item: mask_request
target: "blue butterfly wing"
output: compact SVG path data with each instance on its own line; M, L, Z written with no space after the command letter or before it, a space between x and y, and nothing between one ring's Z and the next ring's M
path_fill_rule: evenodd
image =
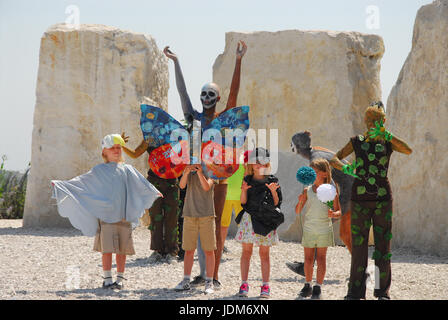
M216 118L203 130L204 132L209 129L213 129L218 130L221 134L222 140L221 144L230 147L234 147L234 143L236 144L236 148L242 147L245 141L247 132L249 128L249 106L242 106L230 109L222 113ZM233 137L226 137L226 129L232 129L234 134L233 133ZM206 134L203 138L202 142L206 142L210 141L210 136L209 138ZM217 143L221 142L215 141Z
M179 140L173 141L171 139L171 134L173 130L180 129L184 129L184 126L166 112L160 108L145 104L140 105L141 111L140 125L143 135L144 139L148 142L150 146L154 147L158 147L170 143L177 143Z

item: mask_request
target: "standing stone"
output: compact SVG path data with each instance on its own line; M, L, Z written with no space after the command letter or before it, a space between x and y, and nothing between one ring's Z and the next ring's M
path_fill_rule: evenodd
M59 216L55 201L51 197L50 179L67 180L86 172L96 165L103 162L101 155L101 140L106 134L126 132L130 137L128 144L133 149L142 141L142 135L139 127L141 102L151 102L167 111L168 73L167 59L157 47L155 40L146 35L130 32L107 26L97 25L82 25L76 30L64 24L58 24L49 28L42 37L41 42L32 143L31 169L28 182L23 225L27 227L36 226L70 226L68 220ZM124 155L126 162L134 166L145 176L148 169L147 156L142 155L138 160L133 160Z
M388 98L386 128L407 142L414 152L409 156L395 154L392 158L389 173L394 199L393 232L393 244L399 246L413 247L428 253L444 255L448 254L448 145L447 141L448 135L448 32L448 0L439 0L420 8L416 18L411 51Z
M288 157L284 154L290 151L291 136L300 131L307 130L312 131L313 145L337 151L347 143L350 137L364 131L362 112L373 101L381 99L380 70L380 61L385 50L382 37L353 32L312 31L289 30L277 32L227 33L224 53L218 56L213 67L213 81L220 85L222 98L218 106L219 110L223 109L227 101L235 60L235 53L238 41L242 40L246 42L248 50L243 60L238 105L250 105L250 126L254 129L267 129L269 138L269 129L278 129L279 174L284 175L283 171L288 169L284 182L280 181L283 190L297 190L295 177L298 165L303 160L298 156ZM279 230L280 237L287 240L299 238L299 234L294 235L291 223L297 223L294 210L298 194L285 197L282 207L285 215L285 224ZM267 146L275 150L268 138Z

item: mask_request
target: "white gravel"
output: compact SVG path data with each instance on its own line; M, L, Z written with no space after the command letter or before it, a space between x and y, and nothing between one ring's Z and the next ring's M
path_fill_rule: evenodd
M125 275L127 280L122 291L101 289L102 280L101 255L93 250L93 238L82 236L80 232L74 229L50 228L22 228L22 220L0 220L0 299L71 299L165 299L197 300L208 299L241 299L235 296L240 284L240 269L239 264L241 249L240 244L231 238L225 242L229 252L224 254L220 269L220 279L223 284L223 289L211 295L203 295L203 288L178 293L172 290L183 277L183 262L149 264L147 259L150 254L150 231L143 227L136 228L133 233L136 255L128 257ZM401 248L393 250L391 298L407 300L448 299L448 257L439 257L422 254L414 250ZM302 288L304 279L289 270L285 265L285 261L303 261L303 249L300 244L291 242L282 242L271 249L271 299L291 300L296 299L298 291ZM346 295L347 282L350 266L350 255L344 247L334 247L328 249L326 278L322 291L325 299L340 300ZM248 299L258 299L261 282L260 260L255 247L249 277L250 290ZM374 283L368 285L367 299L373 299ZM200 270L196 260L191 275L196 276ZM369 267L374 264L369 259ZM116 272L114 262L113 276Z

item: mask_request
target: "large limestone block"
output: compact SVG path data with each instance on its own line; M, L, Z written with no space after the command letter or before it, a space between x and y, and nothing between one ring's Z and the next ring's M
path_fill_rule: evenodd
M251 106L250 116L251 128L258 129L279 129L279 151L289 151L291 138L296 132L307 129L312 132L314 144L337 150L347 142L349 137L364 130L361 113L373 100L381 99L380 70L380 61L384 52L382 37L352 32L310 31L289 30L291 31L242 33L232 32L226 33L224 53L218 56L213 67L213 81L219 85L222 91L218 108L224 108L229 93L235 58L235 51L239 40L245 41L248 46L248 50L243 60L238 104Z
M380 61L385 50L382 37L353 32L309 31L289 30L291 31L242 33L230 32L226 34L224 51L216 60L213 67L213 81L220 85L222 99L218 106L220 110L224 108L229 92L235 60L235 52L239 39L246 42L248 50L243 60L238 105L249 105L251 109L249 114L251 129L278 129L278 151L282 154L279 158L278 173L283 176L285 198L282 207L289 217L279 231L282 240L297 240L301 238L299 221L291 213L297 201L297 191L301 190L295 178L296 171L302 165L309 164L296 155L289 154L291 137L299 131L308 130L312 132L313 146L320 146L336 151L345 145L350 137L364 131L362 111L373 101L381 98L380 71ZM266 138L268 147L275 150L274 142ZM335 235L338 235L339 227L335 225Z
M154 39L149 36L100 25L81 25L79 29L72 29L62 23L49 28L42 37L41 44L33 128L31 168L27 189L24 219L24 226L50 226L69 225L68 220L59 216L54 202L51 198L50 179L66 180L86 172L95 165L101 163L101 139L105 134L126 132L130 137L129 145L134 148L141 142L142 136L139 126L140 112L139 104L144 101L154 103L167 111L168 74L167 59L158 48ZM135 161L124 156L127 163L134 165L145 176L148 168L146 155Z
M428 252L444 255L448 254L448 142L448 89L448 0L441 0L422 7L418 12L415 23L413 36L412 49L388 98L387 111L388 120L386 125L392 132L406 141L414 151L410 156L394 154L392 159L389 176L391 181L394 199L393 236L393 244L412 247Z

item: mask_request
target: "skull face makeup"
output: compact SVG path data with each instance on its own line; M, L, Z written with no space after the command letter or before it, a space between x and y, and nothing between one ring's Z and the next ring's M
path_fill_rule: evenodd
M208 83L203 86L201 90L201 94L200 98L204 109L209 109L215 106L216 106L217 101L218 102L220 98L219 93L219 87L214 83Z

